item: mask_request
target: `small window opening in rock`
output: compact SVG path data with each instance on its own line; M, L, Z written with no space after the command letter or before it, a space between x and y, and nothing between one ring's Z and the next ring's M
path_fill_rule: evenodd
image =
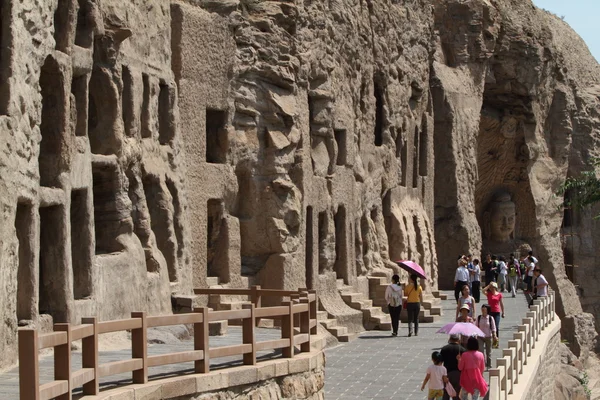
M16 301L17 313L17 321L26 320L32 320L34 316L34 277L35 272L34 259L34 218L32 205L24 203L18 203L16 212L15 223L15 227L18 243L17 297Z
M152 137L151 120L151 109L150 111L151 96L150 78L145 72L142 76L143 88L142 110L141 113L141 134L142 138L148 138Z
M177 259L177 241L172 223L173 219L170 210L169 206L172 201L165 191L158 177L147 175L143 179L143 186L150 217L152 233L154 233L157 247L164 257L166 262L170 282L178 282Z
M427 118L425 115L423 118L423 122L420 133L419 144L419 176L428 176L429 145L429 141L427 125Z
M347 137L346 130L340 129L336 129L338 130L334 130L335 139L337 146L338 151L337 156L336 164L340 166L346 165L347 161Z
M162 81L160 85L158 110L159 128L159 141L161 145L170 145L175 135L175 122L173 116L173 100L175 96L170 87Z
M123 246L116 240L121 232L123 217L121 207L121 201L118 197L118 193L120 188L119 176L115 166L98 164L92 163L93 192L94 217L95 233L95 252L97 255L113 253L123 251Z
M226 163L227 142L225 127L227 119L227 112L222 110L210 109L206 109L206 162L211 163Z
M64 268L64 254L62 254L61 247L58 243L62 243L64 222L63 217L63 206L52 206L50 207L39 208L40 222L39 275L39 301L38 306L39 314L51 314L54 318L59 311L56 307L56 303L60 301L59 296L62 291L60 287L54 286L62 275L60 269Z
M335 267L336 275L337 279L343 279L347 282L347 273L346 271L348 262L347 257L347 237L346 208L343 206L339 206L334 218L335 226L335 254L336 252Z
M71 8L71 0L59 0L54 15L54 36L56 47L56 49L66 54L69 47L69 32L71 27L70 25L69 16L72 11Z
M90 217L90 211L88 208L88 189L72 190L71 195L70 220L71 230L71 255L73 279L73 291L75 300L89 298L92 293L92 233Z
M222 271L220 271L222 258L227 249L223 247L227 244L223 237L223 215L224 211L222 201L217 199L210 199L207 204L207 276L212 277L222 277Z
M79 0L78 2L79 6L77 20L75 43L78 46L85 48L91 48L93 43L93 27L90 18L90 11L89 6L90 2L86 0Z
M88 115L88 87L87 76L83 75L73 79L71 87L71 92L75 100L76 116L77 120L75 134L83 137L87 136Z
M328 229L327 215L326 212L320 212L318 215L318 233L319 255L319 264L318 262L319 270L319 274L324 274L326 270L328 262L326 251L327 242L326 244Z
M575 283L575 272L574 257L573 253L571 249L567 247L563 250L563 254L566 274L568 278L571 282ZM568 246L572 245L569 242Z
M177 257L181 260L183 256L184 244L184 236L183 219L184 217L180 201L179 192L175 183L169 179L167 179L166 184L171 196L174 209L174 213L173 217L175 234L177 239Z
M397 148L399 148L400 159L401 169L400 173L401 177L401 186L406 187L407 185L407 167L408 151L407 140L399 134L397 142Z
M314 239L313 234L313 208L309 205L306 210L306 226L305 249L305 271L306 287L312 290L313 286L313 261L314 257L313 250L313 243Z
M122 116L124 124L125 134L129 137L135 136L135 125L134 102L134 84L133 77L129 68L123 65L122 70L122 93L121 97L122 107Z
M419 163L419 138L420 136L418 127L415 127L414 139L413 144L414 148L413 153L413 188L417 188L419 180L419 169L418 171Z
M375 112L375 120L374 141L376 146L382 146L383 142L384 116L384 91L379 81L376 77L374 80Z
M65 105L66 101L62 85L62 78L56 62L50 55L43 65L40 77L40 84L42 99L42 116L40 129L42 138L40 145L39 160L40 185L45 186L54 186L58 184L57 179L60 172L60 166L59 164L65 117Z
M572 190L565 191L563 202L565 205L563 212L563 219L562 228L571 228L573 225L573 216L575 211L570 204L571 204L572 194Z

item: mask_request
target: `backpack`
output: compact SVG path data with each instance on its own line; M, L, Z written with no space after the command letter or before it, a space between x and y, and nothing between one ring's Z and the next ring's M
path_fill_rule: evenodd
M399 291L392 289L391 291L390 306L394 307L398 307L402 305L402 298Z
M509 271L509 276L513 277L516 276L517 276L517 271L516 267L513 262L513 264L511 264Z

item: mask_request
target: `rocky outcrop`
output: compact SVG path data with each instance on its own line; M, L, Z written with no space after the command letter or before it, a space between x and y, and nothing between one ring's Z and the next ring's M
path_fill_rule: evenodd
M522 0L441 0L428 3L362 0L285 2L165 0L119 2L111 0L11 1L2 3L0 70L0 130L7 143L0 155L0 222L2 288L0 296L6 364L14 360L16 325L74 321L90 313L113 319L138 309L162 314L195 286L247 287L252 284L281 289L311 288L319 290L322 308L353 332L362 329L362 313L347 306L337 290L338 279L369 299L369 276L387 277L400 270L392 261L409 258L424 266L426 292L451 286L457 255L490 251L502 254L532 247L559 298L557 312L565 320L563 332L577 356L585 357L595 346L594 317L581 311L597 312L592 278L598 225L583 216L569 227L581 234L571 242L560 240L565 227L556 192L566 176L584 170L588 157L599 153L599 67L580 40L564 22ZM491 208L500 199L516 211L495 236ZM585 275L573 277L562 258L570 252Z

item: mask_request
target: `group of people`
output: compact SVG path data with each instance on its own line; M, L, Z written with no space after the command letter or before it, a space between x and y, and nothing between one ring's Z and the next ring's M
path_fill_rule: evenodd
M456 322L473 323L484 333L483 337L451 335L448 343L440 351L432 354L433 364L428 368L421 390L429 384L428 400L450 399L468 400L469 396L474 400L486 394L488 387L483 375L486 368L491 368L492 348L497 348L501 319L505 317L503 292L511 292L512 298L516 296L517 288L521 287L526 295L537 297L548 296L548 282L538 266L538 260L530 253L519 261L512 253L507 262L504 256L486 255L483 263L469 255L460 255L454 281L456 305ZM385 295L392 322L392 336L397 336L401 311L405 308L408 314L408 336L418 335L420 306L423 299L423 290L419 284L417 275L411 275L409 282L402 286L398 275L394 275L391 283L386 290ZM488 302L477 309L481 292ZM484 284L481 289L482 277Z

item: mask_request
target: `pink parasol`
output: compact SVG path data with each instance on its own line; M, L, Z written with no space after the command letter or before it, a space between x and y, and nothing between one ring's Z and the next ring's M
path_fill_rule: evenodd
M435 333L450 334L457 334L465 336L474 336L485 337L485 335L477 326L472 323L456 322L448 323L441 328Z
M402 268L411 274L415 274L420 277L426 280L426 276L424 271L423 268L416 263L415 262L406 260L407 261L396 261L397 264Z

